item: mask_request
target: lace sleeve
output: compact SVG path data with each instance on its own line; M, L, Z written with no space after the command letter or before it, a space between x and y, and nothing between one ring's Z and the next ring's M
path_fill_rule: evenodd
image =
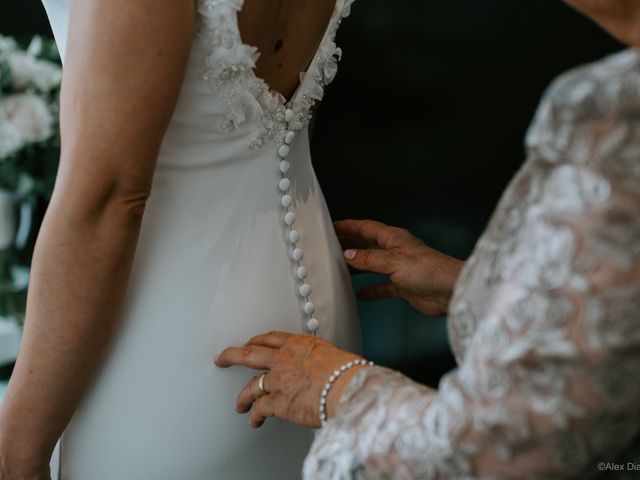
M443 380L437 393L416 384L396 373L374 367L359 374L343 397L337 418L319 433L305 465L305 478L338 480L356 478L392 478L396 479L463 478L467 475L518 478L574 474L594 460L612 459L608 454L627 444L638 429L640 358L640 282L637 262L631 271L623 271L593 254L582 259L597 262L597 270L585 292L568 283L554 293L515 279L502 285L492 302L490 313L480 324L473 338L463 364ZM617 206L611 205L601 213L605 217L624 215L622 197ZM588 230L598 223L585 222L571 226L574 232ZM628 209L640 210L640 199L626 203ZM611 222L605 222L600 228L616 228ZM640 221L626 227L640 229ZM584 242L584 234L576 240Z
M342 397L336 418L319 432L305 464L304 476L308 480L478 478L562 478L577 475L586 479L598 473L595 462L615 460L625 448L635 445L634 438L640 429L640 219L640 157L639 132L629 132L630 119L599 115L580 119L580 128L569 128L553 159L533 147L531 157L508 191L486 235L500 239L506 224L513 230L514 212L518 212L514 237L489 253L475 253L474 272L466 275L459 302L468 294L481 305L470 305L480 313L457 369L444 377L436 393L398 374L378 367L365 370L354 379ZM546 125L558 133L554 121L566 121L561 110L551 108Z

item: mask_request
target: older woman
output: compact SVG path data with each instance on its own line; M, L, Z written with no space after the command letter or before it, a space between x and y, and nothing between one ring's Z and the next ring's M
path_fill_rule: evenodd
M367 298L402 297L428 315L448 312L451 342L460 367L443 378L438 390L429 389L385 368L376 367L315 337L273 333L252 338L245 346L228 348L215 360L218 366L242 365L266 371L239 393L238 412L251 411L251 426L260 426L267 417L275 416L310 427L323 426L304 465L305 479L389 478L543 478L607 476L614 470L633 476L639 468L640 383L640 54L632 49L562 76L547 92L526 140L530 157L509 186L485 234L458 279L461 263L427 248L407 232L372 222L342 221L335 225L347 248L345 257L352 268L390 274L390 283L366 292ZM573 4L627 44L640 48L640 3L636 0L572 0Z

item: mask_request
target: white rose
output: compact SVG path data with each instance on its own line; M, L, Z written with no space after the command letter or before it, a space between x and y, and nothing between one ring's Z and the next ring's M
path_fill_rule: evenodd
M14 52L8 56L8 62L11 72L12 87L15 89L24 89L30 84L35 75L35 63L33 58L22 52Z
M35 36L30 43L27 50L29 54L33 56L37 56L41 53L43 48L43 44L42 37L38 36Z
M35 75L32 81L38 90L47 93L59 87L61 83L62 75L62 70L58 65L48 61L42 60L35 60Z
M29 143L45 141L51 137L53 133L53 117L45 101L37 95L31 94L19 94L0 99L0 109L8 120L20 133L25 141Z
M11 69L12 77L12 86L14 89L21 90L32 84L39 90L43 92L48 92L60 85L61 79L61 69L56 65L47 61L39 60L28 54L21 52L15 52L9 55L8 62Z
M0 160L4 159L20 150L24 145L24 141L22 135L13 123L9 122L7 118L0 113Z
M13 51L16 49L16 43L14 39L0 35L0 53L3 53Z
M0 250L4 250L8 248L12 245L15 234L15 216L13 195L10 192L0 189Z

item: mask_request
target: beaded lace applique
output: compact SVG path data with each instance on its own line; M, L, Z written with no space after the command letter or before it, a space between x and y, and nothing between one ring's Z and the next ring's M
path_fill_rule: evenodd
M228 110L227 115L214 125L215 130L221 133L229 133L249 122L256 121L260 130L251 144L255 149L269 143L283 143L287 129L295 131L308 127L311 117L311 110L315 103L322 99L325 87L334 79L342 52L336 45L334 40L342 19L349 15L353 0L337 0L333 14L323 40L308 70L300 75L300 85L289 102L280 94L272 90L263 79L257 77L254 72L259 53L257 48L242 43L237 16L243 5L244 0L198 0L199 22L198 33L206 38L211 46L205 59L206 67L204 78L224 101ZM294 113L290 122L285 122L285 112L288 108Z

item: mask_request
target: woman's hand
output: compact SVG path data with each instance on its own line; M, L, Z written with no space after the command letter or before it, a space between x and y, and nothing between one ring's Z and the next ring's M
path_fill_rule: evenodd
M347 220L335 222L334 226L345 252L345 259L349 266L356 271L380 273L389 275L389 283L366 288L359 292L359 297L364 300L375 300L385 298L402 298L422 313L431 316L446 316L454 287L463 266L464 262L432 249L416 238L409 231L372 221Z
M361 357L341 350L329 343L314 336L274 332L254 337L244 347L229 347L216 357L215 362L218 367L226 368L236 364L254 369L267 371L262 381L264 392L259 389L260 375L255 377L238 395L236 408L238 413L251 412L249 424L255 428L260 427L268 417L277 417L303 426L315 428L321 426L319 404L322 390L332 373L341 366ZM349 369L333 384L327 399L327 409L328 419L333 416L343 390L355 373L364 367L360 366Z

